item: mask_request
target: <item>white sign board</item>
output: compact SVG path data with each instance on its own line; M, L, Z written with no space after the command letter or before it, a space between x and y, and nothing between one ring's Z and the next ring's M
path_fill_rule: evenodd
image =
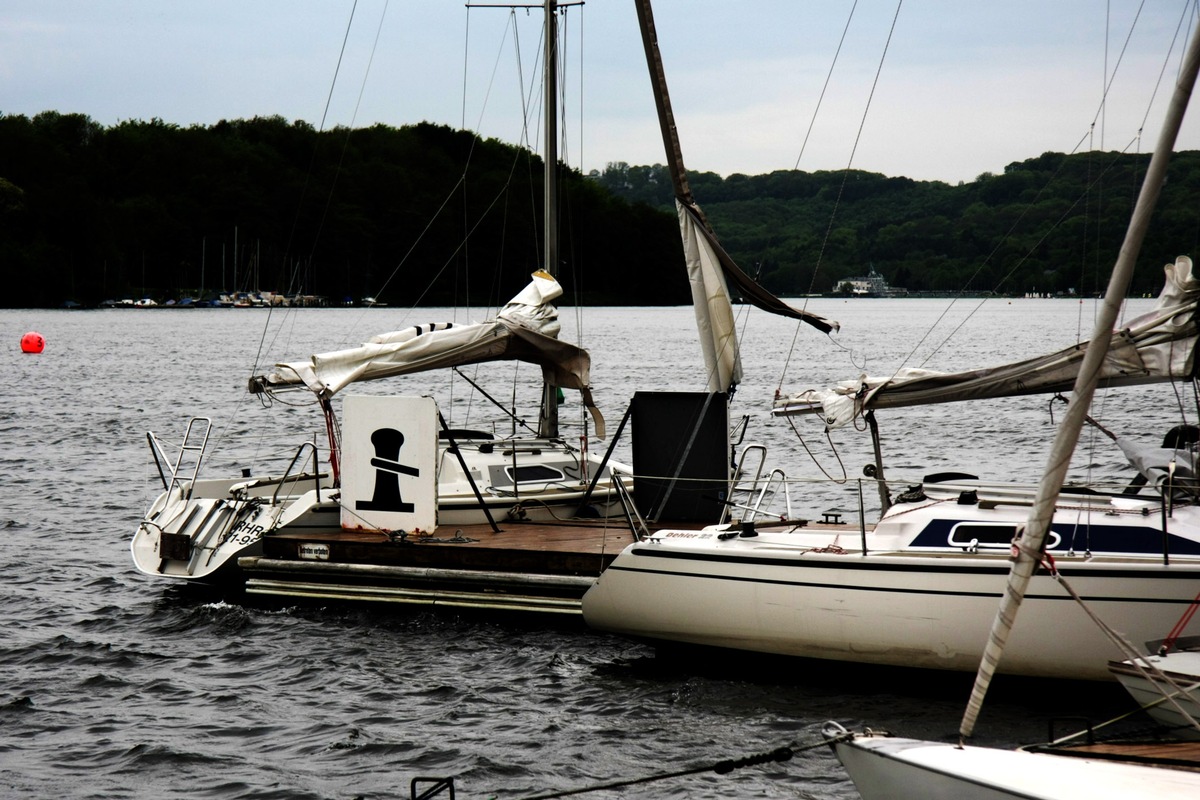
M348 530L431 531L436 528L437 518L436 468L438 419L436 402L430 397L356 396L347 396L344 401L341 476L342 482L341 527Z

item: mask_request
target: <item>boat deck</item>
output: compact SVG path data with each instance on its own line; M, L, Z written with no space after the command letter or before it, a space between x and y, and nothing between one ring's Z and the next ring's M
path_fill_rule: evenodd
M345 530L286 533L265 538L263 556L240 559L247 594L299 600L372 602L547 613L579 616L582 594L623 548L635 541L633 533L622 519L537 522L503 521L498 532L486 525L443 528L428 536Z
M635 537L624 518L548 521L502 521L498 532L487 525L446 526L429 535L334 529L294 530L264 537L262 556L239 558L247 595L295 600L414 604L580 616L581 598L597 577ZM807 529L843 533L849 529L845 523L826 521L807 525ZM658 522L651 529L698 530L702 523Z
M1134 763L1200 772L1200 741L1182 740L1144 741L1115 741L1057 747L1047 746L1027 748L1033 752Z
M431 534L391 534L373 531L287 532L264 539L264 556L270 558L314 560L321 557L311 553L312 545L327 545L329 562L360 563L471 569L492 569L595 576L625 547L635 541L631 529L621 520L573 520L545 522L504 521L497 532L487 525L460 526L441 528ZM301 548L307 545L309 551L306 555Z

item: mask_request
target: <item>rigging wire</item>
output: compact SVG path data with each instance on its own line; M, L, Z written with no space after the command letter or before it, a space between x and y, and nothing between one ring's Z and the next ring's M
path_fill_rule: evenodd
M315 260L316 249L332 208L338 182L342 174L351 139L381 37L389 3L385 0L379 18L349 124L342 139L342 145L320 216L313 232L307 258L295 261L287 282L287 293L298 291L300 286L299 276L301 264L311 266ZM357 4L355 0L346 29L315 141L311 161L300 196L301 200L293 220L293 227L285 252L291 252L300 220L299 210L313 174L320 136L326 128L335 88L337 84L354 20ZM278 342L282 330L282 325L269 347L273 350ZM354 330L354 325L347 327L347 332ZM268 325L272 313L268 310ZM349 341L349 332L343 342ZM292 313L293 327L296 316ZM363 310L357 319L362 320Z
M357 0L354 0L347 22L333 77L329 87L318 133L324 130L332 102L333 93L337 83L357 8ZM311 182L318 144L317 137L314 141L313 150L300 194L285 252L290 252L299 224L299 212ZM251 376L257 372L267 346L267 339L274 307L269 305L267 315L250 372ZM226 426L226 431L232 430L232 421L236 419L246 399L246 395L240 395L230 418L230 424ZM225 432L220 432L214 440L211 452L219 452L225 438ZM272 346L282 331L281 325L272 342ZM234 256L236 266L237 252Z
M467 176L478 139L473 137L460 184L462 191L462 264L466 279L466 309L470 310L470 285L469 278L471 269L469 204ZM515 9L510 9L505 31L501 38L494 58L490 76L477 117L475 129L482 130L482 121L491 97L508 33L512 32L517 54L517 69L520 76L520 60L519 35L515 19ZM474 8L468 3L464 25L461 118L461 129L467 130L466 118L468 89L469 57L471 50L471 12ZM491 288L486 295L487 299L486 307L490 316L493 293L498 294L498 280L493 279ZM464 424L469 422L473 408L474 394L468 393ZM451 414L453 413L455 384L454 377L456 370L450 376L449 386ZM507 218L507 188L510 184L516 165L515 160L505 185L505 213L501 216ZM459 294L456 287L454 294L456 300L455 315L457 319L457 301ZM519 92L522 102L524 111L524 93ZM469 381L464 374L457 373ZM475 369L477 377L479 365ZM499 250L503 254L503 245ZM457 269L454 274L457 279Z
M308 169L306 170L304 183L299 194L291 229L285 249L285 253L290 253L293 248L300 222L300 212L312 180L319 144L319 136L325 128L344 59L357 8L357 0L354 0L345 28L341 45L326 98L319 127L314 142ZM258 349L251 370L251 375L258 370L265 350L273 309L273 305L269 307ZM332 199L333 185L331 185L325 209L326 214ZM319 225L311 248L315 250L316 242L319 238L321 225ZM332 184L336 184L337 175L340 171L341 164L340 160ZM281 326L272 342L272 347L277 342L282 326ZM353 126L347 128L346 144ZM234 256L236 264L237 255L235 252ZM382 27L382 15L379 26ZM379 38L377 32L376 45ZM291 288L291 279L288 286ZM323 224L324 214L321 219ZM364 74L364 86L366 80Z
M326 199L324 207L313 238L313 244L309 256L310 264L314 257L316 246L330 213L337 183L341 175L350 141L366 89L367 83L378 47L388 6L387 0L385 0L376 28L375 35L359 89L351 119L342 143L342 147ZM360 313L359 319L366 313L364 308ZM322 129L325 124L324 115L322 121ZM347 38L350 33L347 27Z
M1070 151L1072 154L1079 151L1082 144L1094 134L1096 124L1103 121L1103 115L1106 99L1112 87L1119 68L1126 54L1133 30L1132 24L1111 75L1107 75L1107 66L1105 67L1106 75L1104 83L1103 97L1092 120L1088 133L1083 136ZM1034 245L1029 248L1026 256L1018 260L993 286L993 292L998 292L1001 286L1014 275L1036 249L1043 244L1050 233L1061 225L1067 215L1064 213ZM1063 168L1061 163L1058 169L1038 192L1037 196L1027 204L1025 209L1014 223L1010 226L1009 231L1002 241L1008 240L1016 230ZM954 336L966 323L986 302L986 297L936 346L932 352L925 356L920 365L924 366L938 352L947 345ZM948 308L932 325L929 332L901 363L896 372L912 360L918 350L932 332L945 318L950 309ZM968 287L980 275L985 267L992 262L1002 245L998 244L993 250L980 264L966 284ZM1090 190L1098 185L1103 177L1115 164L1110 163L1095 179L1090 179L1086 189ZM1140 142L1140 127L1137 135L1122 152L1128 152L1132 146ZM791 353L795 347L796 337L794 337L788 360L790 361ZM1080 198L1067 210L1072 211L1079 203ZM1170 58L1170 52L1164 62L1163 72ZM1184 22L1182 16L1175 37ZM955 298L950 304L952 308L960 298ZM1147 118L1151 110L1148 106L1146 113ZM1137 12L1140 17L1141 6ZM1138 21L1136 16L1133 25ZM1107 64L1107 48L1105 60Z
M1196 5L1194 0L1189 0L1181 13L1170 45L1163 58L1158 77L1153 88L1135 138L1126 149L1136 144L1135 152L1140 153L1141 137L1175 50L1191 9ZM1107 102L1107 96L1113 85L1118 70L1124 58L1145 2L1139 6L1111 76L1106 73L1105 87L1097 114L1093 121L1093 128L1096 119L1100 119L1102 110ZM1186 424L1188 416L1180 392L1180 387L1174 382L1170 382L1175 396L1180 420ZM1099 238L1101 226L1097 225L1097 241L1095 249L1096 265L1093 275L1100 275L1100 247ZM1093 429L1088 445L1089 452L1094 452L1098 445L1096 433ZM1099 415L1102 419L1109 395L1105 394L1099 399L1100 409ZM1131 176L1133 183L1133 191L1135 196L1139 182L1138 172L1135 168ZM1096 459L1092 458L1088 462L1089 477ZM1081 303L1078 325L1082 327L1083 307ZM1096 207L1098 215L1101 203L1097 201ZM1101 148L1103 148L1103 130L1101 136ZM1081 337L1077 330L1077 339ZM1093 316L1095 313L1095 306L1093 306ZM1082 273L1080 284L1082 286Z
M798 170L805 150L810 137L839 57L856 10L858 0L854 1L840 38L811 118L793 169Z
M1110 75L1108 67L1111 36L1111 0L1106 5L1102 91L1097 115L1089 129L1094 132L1097 117L1100 121L1100 150L1104 147L1106 128L1107 99L1144 6L1144 1L1140 4L1129 27L1123 46ZM1095 227L1095 245L1093 249L1093 280L1097 281L1101 271L1102 227L1099 222ZM1090 427L1084 435L1088 438L1084 450L1094 456L1099 445L1097 431ZM1095 184L1097 194L1095 206L1098 222L1103 212L1104 185L1098 180ZM1082 341L1084 305L1081 301L1078 306L1076 341ZM1081 272L1078 283L1082 293L1085 284L1087 255L1084 251L1081 260ZM1087 473L1088 482L1092 480L1095 457L1088 458ZM1133 172L1132 196L1135 200L1138 192L1136 167ZM1135 137L1135 152L1140 152L1142 127L1139 128ZM1102 417L1108 394L1104 394L1099 401L1100 411L1098 415ZM1093 302L1091 327L1094 327L1098 306ZM1085 206L1085 226L1089 217ZM1089 184L1087 196L1090 202L1090 184ZM1094 142L1090 151L1095 153ZM1092 293L1098 288L1093 284ZM1124 315L1124 305L1120 311ZM1089 156L1089 169L1092 160Z
M787 421L811 460L828 480L837 485L845 485L848 481L848 474L838 449L831 437L830 429L826 427L824 433L831 450L841 469L842 475L840 479L836 478L818 461L816 456L795 424L793 416L787 416Z
M1089 131L1075 146L1071 152L1076 152L1084 142L1094 135L1097 122L1103 123L1104 117L1105 104L1120 67L1124 60L1138 18L1136 15L1126 36L1124 44L1120 52L1111 74L1108 73L1107 36L1106 40L1105 61L1105 79L1102 99L1092 123L1089 127ZM997 289L1013 276L1022 264L1026 262L1030 256L1038 247L1042 245L1051 232L1061 226L1066 216L1065 212L1034 245L1030 247L1027 255L1019 260L995 285ZM921 366L925 366L935 354L948 344L955 335L982 306L987 301L984 299L973 309L967 315L921 362ZM929 331L905 358L897 368L896 373L912 360L919 349L938 326L945 318L950 309L949 306L931 327ZM1091 164L1089 160L1089 169L1088 180L1082 200L1090 202L1090 192L1093 188L1098 186L1103 178L1115 164L1115 160L1103 169L1094 179L1091 175ZM1159 80L1156 84L1144 117L1136 136L1126 147L1122 152L1126 152L1139 143L1142 130L1149 115L1154 99L1162 80L1162 74L1160 74ZM1166 67L1169 61L1180 31L1185 21L1187 8L1181 17L1176 30L1176 37L1172 42L1171 48L1164 60L1161 72L1165 74ZM971 279L967 281L968 286L982 271L985 266L992 261L1001 246L997 245L975 272ZM1005 239L1009 238L1037 201L1036 197L1026 207L1026 209L1011 227ZM1043 187L1039 191L1037 197L1042 195L1050 184L1062 169L1064 164L1060 163L1059 167ZM793 337L792 348L787 356L790 362L791 354L795 347L798 333ZM1077 199L1068 211L1073 210L1081 200ZM1200 410L1200 397L1197 401L1198 412ZM1141 13L1143 3L1138 10L1139 17ZM951 302L951 307L956 303L958 298ZM1178 402L1182 409L1182 403L1181 398ZM1188 7L1195 5L1189 2ZM1099 245L1095 252L1099 253ZM1194 392L1197 387L1193 384ZM1097 236L1100 232L1097 227ZM782 377L779 385L782 386ZM1178 386L1176 390L1178 395Z
M578 155L577 160L580 165L584 164L585 138L585 83L583 47L585 43L583 5L578 16L578 33L573 36L570 24L577 18L568 13L572 7L564 5L558 8L562 17L562 29L556 38L560 49L559 67L560 74L556 84L560 89L559 108L566 109L566 66L574 61L574 57L568 57L567 45L577 43L579 48L578 61ZM568 240L571 245L570 259L562 258L562 241L560 237L560 266L569 267L569 284L574 301L572 311L575 327L574 344L583 349L586 339L583 308L583 290L587 268L587 249L572 235ZM575 219L573 197L568 190L568 181L564 178L557 196L562 207L560 218L560 233L565 229L573 232ZM570 129L564 114L560 120L562 136L558 150L560 159L564 165L570 165ZM592 420L583 405L578 408L581 428L585 437ZM561 171L554 169L555 178L568 175L570 170Z
M517 141L530 150L529 136L530 98L536 93L532 84L526 92L525 76L519 28L515 8L510 8L505 30L496 53L491 75L475 128L482 131L484 115L491 97L502 56L506 49L505 44L511 34L518 93L521 106L521 129ZM497 260L490 272L491 280L486 295L486 315L490 317L501 305L500 291L504 276L504 254L507 250L509 207L511 191L523 154L517 150L514 154L505 182L476 227L488 216L493 208L500 204L500 241L495 256ZM464 128L467 87L466 53L464 53L463 95L464 101ZM532 186L532 159L525 158L528 185ZM474 395L469 395L465 414L469 421L473 406ZM473 227L464 234L464 244L470 241L475 228ZM467 228L465 193L464 194L464 228ZM481 366L477 364L472 370L477 379ZM469 273L469 257L463 269ZM475 385L465 374L460 372L462 377ZM479 141L477 136L473 141L473 146Z
M450 265L464 250L470 240L490 214L500 203L501 199L506 199L511 186L516 169L522 158L522 154L516 153L507 176L504 182L474 221L467 220L467 227L462 241L448 256L434 273L412 305L413 308L418 307ZM384 285L389 285L409 259L416 248L445 210L461 186L466 181L473 162L474 151L480 140L478 133L472 140L463 169L454 185L447 193L441 204L427 222L423 230L393 269ZM493 85L489 83L488 97ZM479 117L482 122L483 109Z
M1101 100L1086 133L1071 150L1070 155L1078 152L1084 141L1091 142L1098 122L1102 123L1108 94L1111 89L1119 68L1124 59L1133 31L1141 12L1141 6L1127 34L1125 42L1111 76L1107 75L1107 35L1105 53L1105 77ZM1026 255L1017 261L1012 268L1001 277L993 286L992 293L998 293L1001 287L1028 259L1046 239L1066 219L1067 213L1073 210L1079 203L1081 199L1085 199L1090 203L1090 193L1093 187L1099 187L1105 174L1116 164L1111 162L1094 180L1090 176L1090 160L1089 162L1089 180L1082 198L1077 199L1058 219L1028 251ZM1065 159L1038 191L1037 195L1030 201L1006 234L987 257L982 262L964 286L968 288L975 279L992 260L1001 247L1003 242L1008 240L1017 229L1020 224L1036 205L1038 201L1062 171L1065 165ZM957 332L986 302L988 298L984 298L921 363L923 367L942 347L946 346ZM1125 153L1140 142L1141 131L1150 112L1148 105L1143 121L1142 127L1139 127L1137 134L1121 152ZM1169 50L1164 62L1163 72L1170 58ZM932 327L936 327L945 315L944 313ZM1099 244L1097 244L1096 252L1098 257ZM1173 51L1175 40L1173 40L1171 48ZM1077 324L1082 325L1082 317ZM1160 73L1159 83L1163 80ZM1155 94L1159 85L1155 85ZM1096 235L1100 235L1099 226ZM953 306L957 298L949 305ZM1179 33L1177 27L1176 40ZM1153 95L1150 102L1153 103ZM1101 137L1103 143L1103 131Z
M544 26L536 50L530 82L529 98L540 98L541 106L537 111L531 111L530 115L540 120L546 112L546 99L544 95L544 82L537 81L537 76L546 68L542 61L545 48L545 32ZM535 219L539 216L536 198L536 179L533 173L533 162L531 158L526 165L526 177L530 190L529 195L530 219ZM528 134L528 117L525 121L526 143L531 152L539 152L543 145L541 138L544 134L544 125L535 126L532 141ZM546 254L541 251L544 244L538 234L538 229L531 230L533 243L532 249L537 255L537 263L544 263Z
M805 151L821 109L822 104L830 83L857 7L858 0L854 0L820 92L792 171L798 171ZM812 295L820 268L814 268L809 277L809 284L807 294ZM807 310L807 299L802 306L802 310ZM755 280L758 281L758 275L754 275ZM797 322L797 330L801 323Z
M1015 274L1032 255L1064 221L1086 196L1091 186L1100 181L1117 163L1115 156L1077 199L1066 208L1033 245L1028 248L1025 255L1015 261L1013 265L994 285L993 294L999 293L1000 287ZM1026 205L1025 209L1009 229L1008 233L984 260L971 278L978 275L1000 249L1002 245L1015 231L1021 222L1034 208L1038 199L1051 184L1065 165L1065 158L1055 172L1046 182L1032 201ZM946 346L959 330L987 303L989 298L985 297L981 299L959 323L921 362L920 366L927 364L930 358ZM949 307L933 325L922 341L929 336L937 325L947 314ZM1137 142L1136 137L1120 153L1125 153ZM903 363L913 356L918 348L914 348ZM954 298L950 305L955 305L960 298ZM1072 153L1078 150L1081 140Z
M1142 0L1129 27L1126 37L1121 50L1113 67L1111 75L1108 74L1108 45L1109 37L1107 33L1110 18L1106 15L1106 26L1104 68L1105 73L1102 94L1096 114L1093 118L1093 126L1098 120L1101 128L1101 145L1103 149L1104 142L1107 99L1120 68L1146 1Z
M572 293L575 301L573 312L576 328L576 346L584 347L584 332L582 308L582 291L583 277L586 273L582 259L586 254L577 247L571 250L570 271ZM578 41L580 50L579 57L580 68L578 72L579 128L579 165L584 163L584 141L585 91L583 47L583 16L580 14ZM566 107L566 79L565 66L569 61L564 44L573 42L568 24L574 18L568 15L568 7L562 7L561 11L563 18L562 33L557 37L561 54L559 62L562 73L556 84L560 88L559 108ZM561 121L562 137L559 149L560 157L564 164L571 164L570 159L566 156L570 151L569 128L564 117ZM558 196L565 207L564 214L569 223L573 223L571 196L566 190L568 183L564 180ZM573 224L567 227L573 231ZM571 242L575 244L573 236Z
M883 67L903 4L903 0L898 0L885 44L878 63L876 71L851 150L847 165L843 171L842 178L818 256L814 271L819 271L833 231L833 226L863 132ZM780 379L781 386L795 349L797 337L794 337L784 362Z

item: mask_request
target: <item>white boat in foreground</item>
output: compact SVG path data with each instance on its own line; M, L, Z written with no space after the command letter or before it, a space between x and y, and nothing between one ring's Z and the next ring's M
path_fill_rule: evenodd
M958 744L883 738L867 734L839 738L832 746L865 800L927 800L931 798L1043 798L1053 800L1072 798L1192 798L1200 796L1200 748L1193 742L1176 743L1172 750L1082 746L1072 748L1073 753L1043 750L1037 754L966 746L964 741L972 735L991 679L1013 657L1013 649L1026 626L1037 623L1038 609L1029 607L1018 617L1022 604L1030 606L1030 593L1038 591L1035 571L1055 535L1065 475L1094 395L1119 305L1129 286L1133 268L1200 65L1200 27L1196 26L1178 77L1172 101L1097 320L1092 342L1079 368L1067 412L1058 430L1046 470L1019 537L1014 539L1011 568L979 662L972 693L960 725ZM1073 566L1068 574L1073 593L1096 626L1119 650L1132 651L1128 638L1135 631L1120 613L1125 607L1083 589L1086 567ZM1164 538L1172 515L1173 489L1146 475L1147 481L1161 489ZM1187 605L1157 630L1176 630L1171 623L1188 618ZM1179 572L1194 572L1194 564ZM1092 757L1075 757L1083 751ZM1174 566L1163 562L1163 571Z
M1200 795L1200 772L1077 756L958 745L864 733L840 739L832 746L864 800L1002 800L1009 797L1025 800L1063 800L1070 798L1093 800L1131 800L1138 797L1159 800L1193 800Z
M921 491L895 503L872 530L863 533L855 526L824 523L778 527L713 526L700 531L662 530L625 549L584 596L583 614L590 627L650 640L686 643L804 657L973 672L977 668L1009 571L1011 542L1034 497L1033 488L961 481L924 484ZM1064 495L1057 509L1047 552L1089 604L1113 626L1139 641L1169 628L1192 600L1200 581L1200 506L1175 506L1164 535L1161 497L1082 493ZM1120 654L1047 572L1035 575L1025 601L1027 612L1013 632L1000 670L1007 673L1046 677L1108 680L1107 662Z
M877 523L869 528L833 522L711 527L700 531L660 530L625 549L584 596L583 613L590 626L644 639L877 664L969 671L977 669L998 600L1004 595L1014 543L1036 500L1036 486L982 481L969 475L933 476L893 498ZM1172 429L1160 445L1117 441L1132 470L1127 478L1104 485L1066 487L1056 500L1045 545L1046 563L1069 577L1086 602L1132 641L1148 641L1170 628L1194 599L1200 580L1200 520L1194 426ZM1105 664L1122 654L1071 600L1049 568L1034 575L1025 602L1031 608L1013 632L1000 670L1007 673L1060 678L1111 679ZM1166 343L1167 353L1133 348L1142 364L1161 364L1168 375L1194 368L1200 282L1191 274L1192 260L1182 257L1166 268L1167 284L1155 309L1118 332L1121 342ZM1027 362L1036 375L1062 359L1050 358ZM1033 380L1013 370L1010 383L1025 386ZM1144 368L1135 375L1142 380L1166 379Z

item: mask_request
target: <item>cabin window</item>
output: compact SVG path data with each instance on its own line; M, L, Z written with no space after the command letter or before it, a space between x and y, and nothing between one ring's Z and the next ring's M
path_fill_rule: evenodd
M973 551L977 549L1005 549L1009 548L1016 533L1017 526L1012 524L992 524L972 522L956 524L951 530L948 537L948 545ZM1056 533L1050 532L1047 541L1047 548L1051 549L1057 547L1062 538Z
M561 481L565 479L564 473L558 469L542 465L531 465L527 466L505 467L505 473L509 479L515 483L537 482L541 483Z

